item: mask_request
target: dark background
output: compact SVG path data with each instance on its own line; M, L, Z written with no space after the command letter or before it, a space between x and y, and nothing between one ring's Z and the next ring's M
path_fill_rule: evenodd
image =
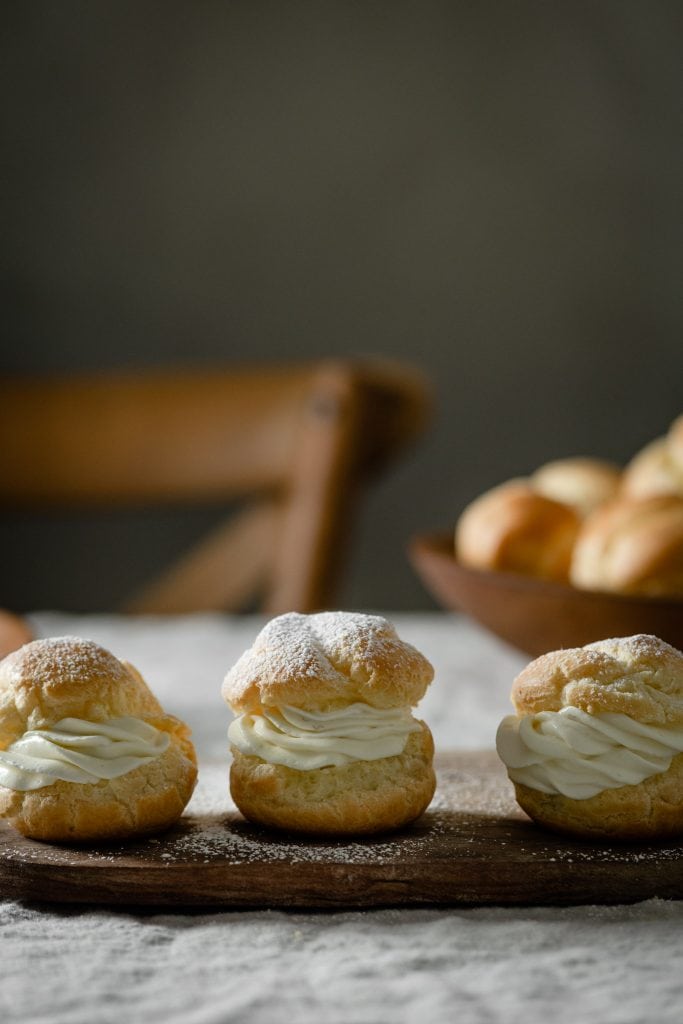
M484 488L561 455L594 453L624 461L683 410L681 247L683 7L678 1L434 3L99 2L17 4L3 11L3 370L23 372L214 364L380 353L419 363L434 379L439 411L430 435L369 495L358 529L342 602L363 607L416 607L430 604L402 556L407 536L419 529L452 525L463 504ZM147 513L131 535L126 515L79 522L5 521L4 605L107 605L130 572L139 575L221 515L215 509L176 517ZM69 553L72 540L80 540L88 558Z

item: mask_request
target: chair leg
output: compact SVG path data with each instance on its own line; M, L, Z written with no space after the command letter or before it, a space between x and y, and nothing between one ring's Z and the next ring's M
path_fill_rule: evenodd
M283 513L270 585L264 599L264 610L274 614L292 610L307 612L328 607L333 600L336 580L350 530L350 521L357 483L355 460L360 419L359 393L354 375L345 365L331 363L316 376L303 416L295 465L292 473L290 490Z

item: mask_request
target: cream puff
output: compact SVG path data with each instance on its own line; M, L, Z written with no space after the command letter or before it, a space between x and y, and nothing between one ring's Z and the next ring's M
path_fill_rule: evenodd
M168 827L179 818L190 797L196 781L196 758L186 725L165 713L136 669L93 642L70 636L33 641L6 657L0 664L0 815L24 835L40 840L73 842L118 839L150 833Z
M515 572L553 580L566 581L574 542L581 523L580 515L570 506L537 493L528 481L515 478L485 493L470 504L461 515L456 528L455 541L456 557L461 564L474 569Z
M620 500L606 504L585 521L574 547L570 572L571 583L579 588L658 597L683 595L683 497L672 495L661 495L639 500Z
M583 518L617 494L620 485L621 471L619 467L609 461L587 457L576 457L556 460L545 464L533 473L529 481L534 490L548 498L572 506Z
M232 797L244 816L260 825L316 834L363 834L398 828L417 818L429 805L435 789L432 736L427 726L411 714L433 677L433 667L414 647L400 640L393 626L381 616L328 611L310 616L291 612L270 621L224 679L222 695L237 716L227 730L233 756L230 779Z
M530 663L515 680L511 696L516 714L503 719L497 734L497 750L514 785L519 805L538 823L552 829L581 836L647 840L683 833L683 654L654 636L639 635L591 643L585 647L551 652Z

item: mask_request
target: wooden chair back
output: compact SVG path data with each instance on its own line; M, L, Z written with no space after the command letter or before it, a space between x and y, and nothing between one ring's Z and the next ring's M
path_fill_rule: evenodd
M0 381L0 502L8 509L54 510L241 500L246 503L241 511L131 597L125 607L134 612L169 613L213 609L237 610L258 597L260 607L269 613L324 608L331 603L350 520L363 481L423 430L429 411L429 394L423 378L415 369L396 364L340 361L285 368L253 368L225 371L93 376L58 379L19 379Z

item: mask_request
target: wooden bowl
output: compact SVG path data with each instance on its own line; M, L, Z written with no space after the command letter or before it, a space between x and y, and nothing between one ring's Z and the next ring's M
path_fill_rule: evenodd
M568 585L516 574L475 570L463 567L454 558L452 535L435 534L415 537L408 546L410 560L429 592L446 608L463 611L500 638L524 652L536 656L555 649L580 646L600 639L644 633L653 634L683 650L683 599L651 598L581 590Z

